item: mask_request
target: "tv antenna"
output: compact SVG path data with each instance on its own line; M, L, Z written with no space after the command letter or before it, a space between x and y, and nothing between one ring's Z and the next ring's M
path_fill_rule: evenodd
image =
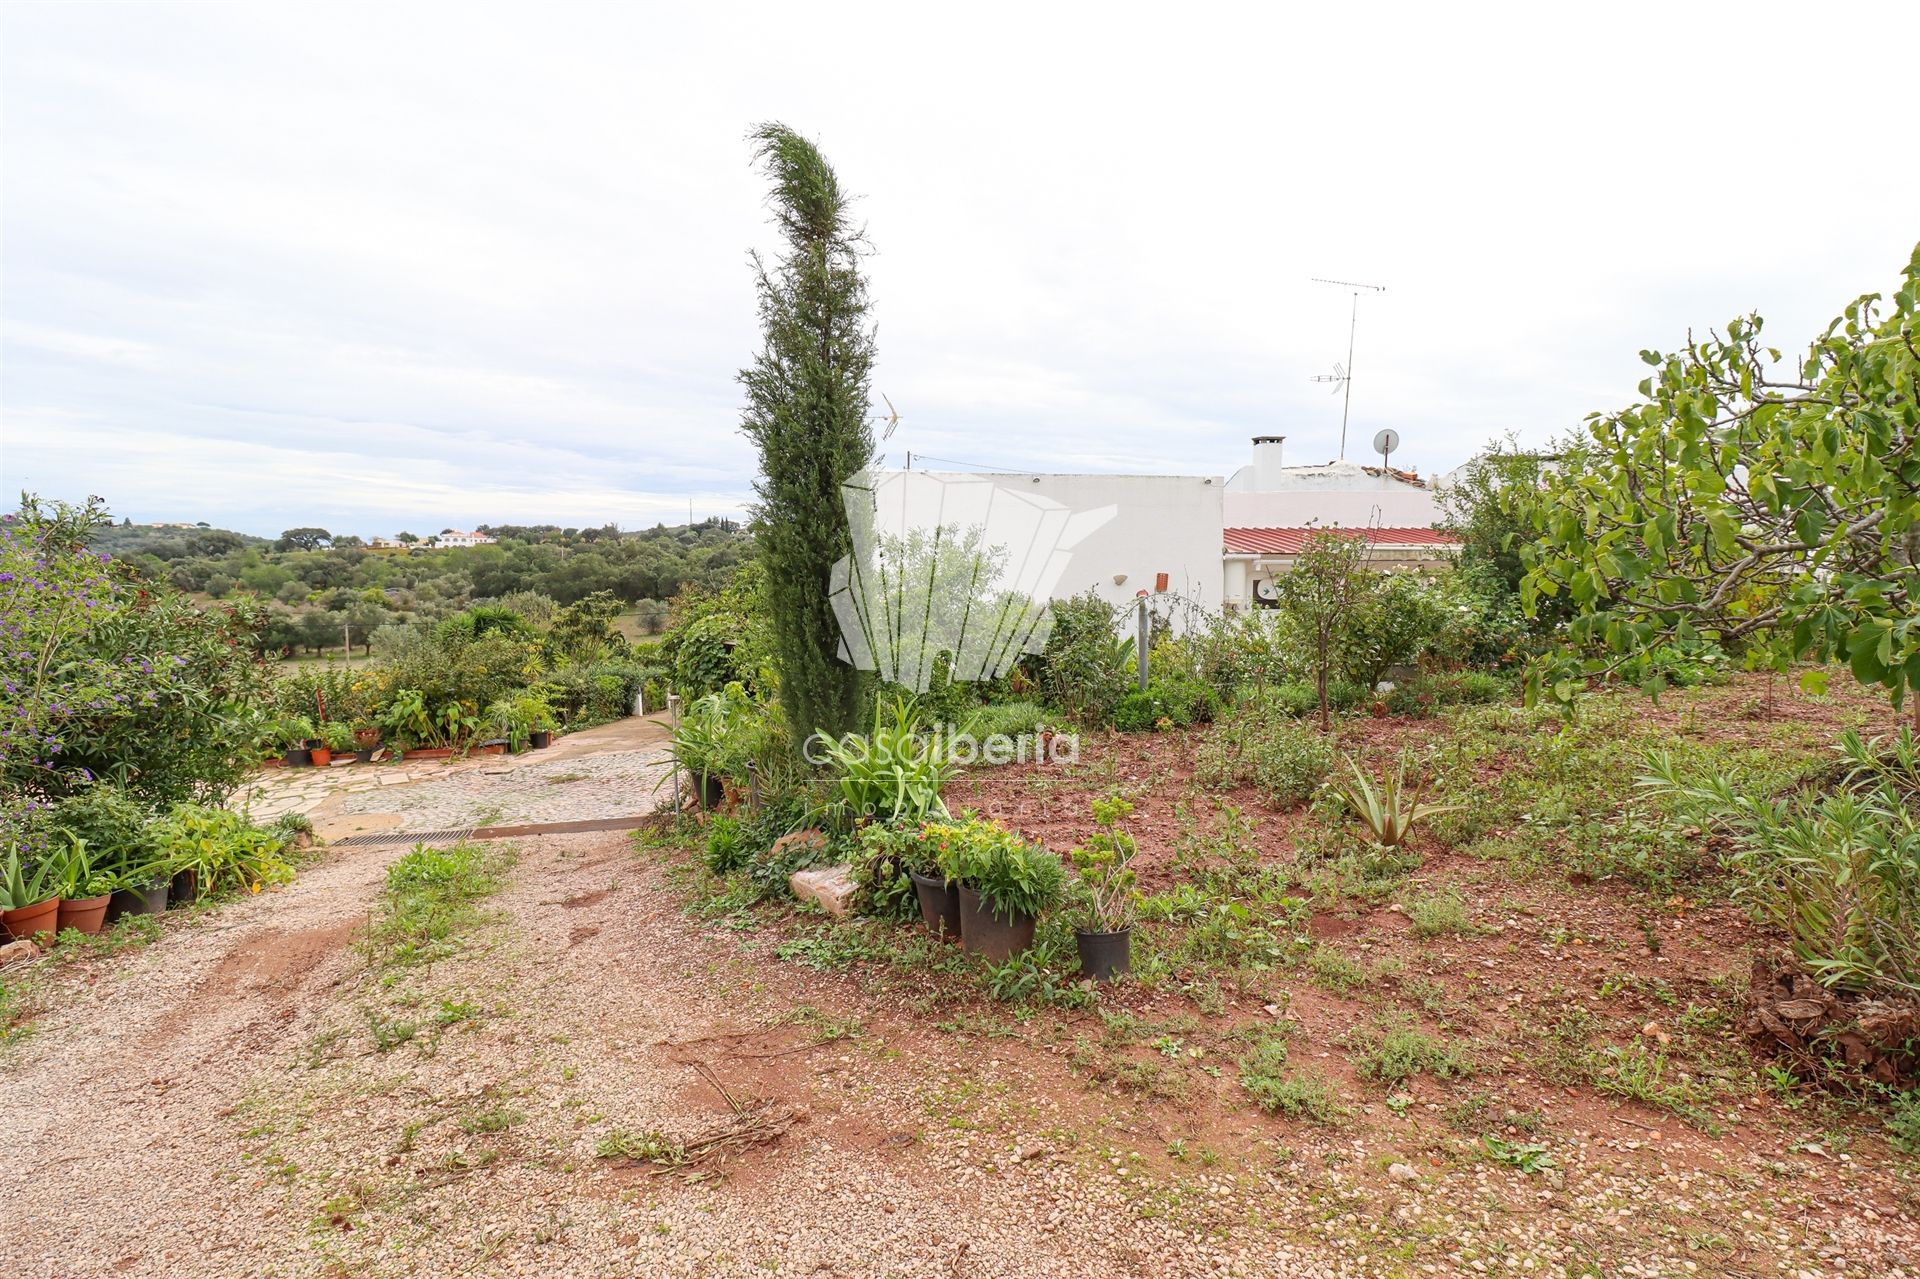
M882 398L889 410L888 414L880 416L877 420L886 424L885 429L881 437L883 442L891 437L901 421L901 416L892 404L889 398L882 392Z
M1311 277L1312 282L1324 283L1352 290L1353 301L1350 322L1349 353L1345 366L1335 363L1333 374L1314 376L1313 381L1335 383L1335 393L1344 393L1341 435L1339 456L1343 461L1346 444L1353 361L1354 341L1357 328L1357 305L1362 291L1385 292L1385 286L1316 277Z

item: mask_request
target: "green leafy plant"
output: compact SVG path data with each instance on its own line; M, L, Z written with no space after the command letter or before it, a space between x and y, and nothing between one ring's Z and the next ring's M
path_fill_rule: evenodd
M1490 1160L1516 1169L1526 1175L1534 1175L1554 1167L1556 1161L1544 1144L1511 1142L1491 1133L1481 1137L1482 1149Z
M1082 845L1071 850L1069 857L1087 891L1088 903L1083 923L1086 932L1118 932L1133 925L1138 907L1135 873L1131 864L1137 851L1135 840L1121 825L1134 811L1132 803L1116 794L1091 801L1091 812L1099 830Z
M946 878L976 890L989 910L1002 917L1036 917L1060 903L1066 888L1066 870L1059 858L1044 848L1027 842L997 823L972 816L962 822L931 826L926 834L936 848L936 863Z
M1381 848L1395 848L1403 844L1412 826L1421 820L1459 809L1463 805L1422 803L1419 786L1408 795L1405 782L1406 758L1402 755L1393 773L1383 773L1378 787L1351 757L1342 757L1348 776L1335 783L1336 792L1369 832L1374 843Z
M1724 773L1686 780L1670 753L1655 753L1641 784L1676 801L1681 812L1736 837L1731 863L1740 873L1733 892L1762 918L1787 932L1794 956L1824 984L1843 991L1920 990L1920 828L1910 799L1916 749L1911 731L1903 728L1889 753L1849 732L1840 747L1847 783L1839 792L1817 797L1766 798L1743 793Z
M178 805L154 828L158 861L173 873L192 871L201 897L228 891L255 892L290 881L294 872L281 855L285 841L273 831L251 825L243 816L228 810L197 805Z
M944 739L924 733L917 707L907 698L896 698L876 706L871 730L864 738L851 733L838 740L815 739L815 748L835 779L835 793L831 814L845 826L862 819L883 823L916 822L949 815L940 793L957 770Z
M1638 674L1653 692L1663 681L1647 661L1663 648L1704 640L1747 653L1749 662L1785 672L1794 660L1844 661L1860 683L1884 689L1897 702L1920 681L1920 626L1913 625L1920 571L1913 540L1920 500L1908 463L1920 417L1920 246L1915 246L1892 296L1862 295L1810 343L1789 356L1763 342L1761 316L1743 316L1674 353L1641 352L1651 371L1631 408L1589 418L1584 437L1567 440L1534 492L1517 496L1535 539L1518 547L1529 570L1520 588L1528 612L1559 605L1571 613L1565 644L1529 670L1528 697L1571 703L1591 675ZM1827 676L1816 667L1802 681L1818 688Z
M317 735L317 729L311 718L303 715L288 715L280 721L277 730L279 738L284 748L290 751L305 748L308 742L315 739Z
M1247 700L1227 716L1208 734L1196 753L1195 776L1205 785L1223 787L1251 783L1275 807L1290 807L1312 798L1335 761L1335 750L1324 736L1299 723L1273 715L1264 701Z

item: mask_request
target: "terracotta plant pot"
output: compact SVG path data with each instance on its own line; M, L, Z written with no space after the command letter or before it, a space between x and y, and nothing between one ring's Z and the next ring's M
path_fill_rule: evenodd
M324 745L317 747L310 748L311 763L316 767L326 767L330 765L332 760L332 751Z
M39 933L53 934L57 928L60 899L56 897L38 903L17 909L0 912L0 925L11 939L30 939Z
M927 876L909 869L908 874L914 887L924 927L947 940L958 941L961 936L960 901L958 885L949 883L939 876Z
M1032 947L1037 922L1030 916L1002 917L991 912L977 891L962 885L958 890L962 941L967 950L995 963L1002 963Z
M91 935L98 933L102 927L112 896L111 892L90 898L60 901L57 914L59 932L73 927L84 934Z
M1075 930L1076 943L1081 963L1082 977L1098 982L1109 982L1119 975L1129 973L1131 968L1131 927L1111 932L1090 932Z
M447 747L429 748L422 748L407 749L404 753L404 758L416 760L425 759L443 759L451 757L453 751Z

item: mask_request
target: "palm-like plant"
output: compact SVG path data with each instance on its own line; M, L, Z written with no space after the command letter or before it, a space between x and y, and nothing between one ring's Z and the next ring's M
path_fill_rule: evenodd
M1378 787L1350 756L1343 756L1343 762L1350 777L1335 781L1335 791L1367 828L1375 844L1383 848L1395 848L1403 844L1414 824L1424 819L1464 807L1458 804L1430 804L1421 802L1422 789L1417 785L1408 793L1405 780L1406 758L1403 754L1392 772L1383 772Z

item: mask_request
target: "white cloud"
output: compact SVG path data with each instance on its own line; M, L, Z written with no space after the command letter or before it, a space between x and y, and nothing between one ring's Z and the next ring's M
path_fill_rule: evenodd
M1285 432L1296 458L1332 456L1340 403L1309 380L1346 356L1347 295L1308 276L1375 279L1390 290L1363 303L1353 404L1355 440L1395 425L1408 463L1441 468L1510 429L1537 443L1633 395L1638 351L1757 306L1794 347L1858 292L1888 287L1914 243L1920 183L1879 128L1851 127L1832 104L1897 96L1920 20L1898 3L1844 5L1811 27L1797 8L1725 14L1665 6L1446 8L738 8L406 4L93 6L13 3L0 19L4 382L0 382L0 483L69 496L98 491L135 518L204 518L260 531L313 522L363 531L509 520L634 523L743 509L753 469L733 377L757 341L745 249L771 240L743 135L753 121L779 117L819 137L869 222L881 357L877 380L906 418L887 449L1039 468L1229 473L1255 431Z

